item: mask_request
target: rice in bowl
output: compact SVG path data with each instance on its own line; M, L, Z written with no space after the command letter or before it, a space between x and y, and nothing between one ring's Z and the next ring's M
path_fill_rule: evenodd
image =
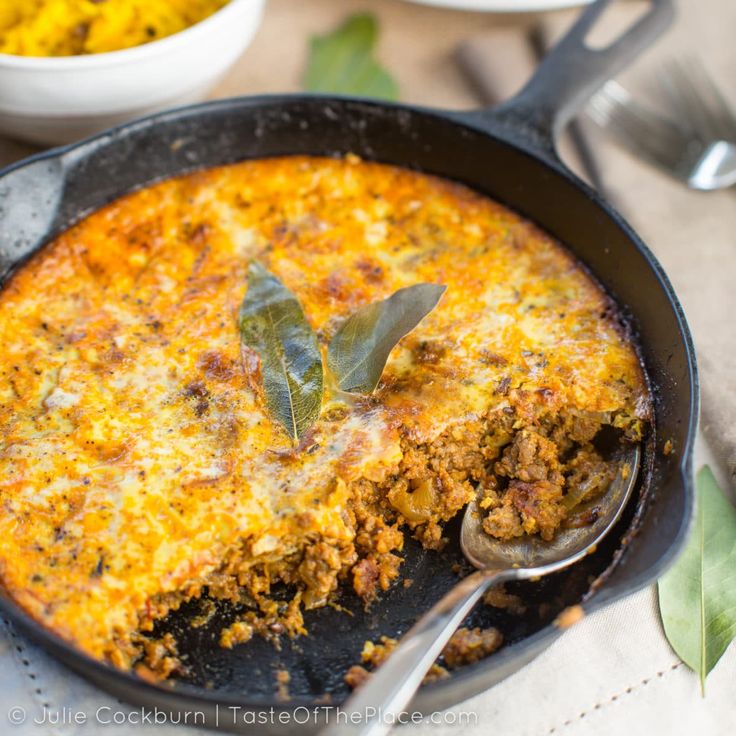
M175 34L205 19L227 4L228 0L5 0L0 6L0 53L22 56L42 57L69 56L104 53L137 46Z

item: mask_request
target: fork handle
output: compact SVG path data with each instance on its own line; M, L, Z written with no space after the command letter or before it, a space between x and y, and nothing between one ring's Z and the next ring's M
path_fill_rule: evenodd
M675 16L672 0L648 0L650 9L615 40L603 49L589 47L587 40L604 11L616 0L596 0L581 16L564 37L545 58L530 81L513 99L491 110L482 111L480 115L535 134L541 148L551 148L557 135L598 89L628 65L670 25Z
M516 570L479 570L463 579L453 588L408 631L386 661L371 676L345 703L332 725L323 730L321 736L385 736L404 712L428 671L450 638L484 593L492 584L516 577Z

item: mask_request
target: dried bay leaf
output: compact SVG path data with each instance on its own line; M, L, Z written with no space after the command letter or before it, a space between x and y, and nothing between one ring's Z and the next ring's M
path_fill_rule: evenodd
M242 344L254 350L260 357L265 398L271 416L282 424L292 440L296 443L319 417L323 391L323 365L315 334L307 320L298 299L272 274L259 263L253 261L248 270L248 289L240 309L239 320Z
M684 551L674 565L659 581L659 605L666 636L672 647L685 664L698 674L704 691L706 677L716 664L736 635L736 509L724 495L709 467L705 465L697 474L698 507L695 523Z
M327 363L338 387L343 392L369 394L376 388L391 351L403 336L409 333L436 306L445 290L446 286L424 283L400 289L387 299L367 305L348 317L329 343Z
M398 87L394 79L375 59L373 54L378 38L378 22L371 13L358 13L351 16L331 34L312 37L308 62L304 77L304 86L307 91L356 95L393 100L398 99Z

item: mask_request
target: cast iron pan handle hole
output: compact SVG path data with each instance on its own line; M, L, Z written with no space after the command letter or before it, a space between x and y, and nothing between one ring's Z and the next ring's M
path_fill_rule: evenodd
M638 1L625 3L615 2L604 9L603 13L589 30L584 39L584 44L590 51L602 51L607 49L636 25L650 10L650 3Z

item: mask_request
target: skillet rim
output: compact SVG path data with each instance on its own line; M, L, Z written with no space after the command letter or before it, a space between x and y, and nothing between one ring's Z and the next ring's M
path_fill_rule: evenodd
M242 108L276 109L281 105L305 103L320 105L350 105L368 110L403 112L438 119L485 135L548 168L590 200L632 244L645 260L665 295L675 318L687 365L688 415L684 430L685 440L676 469L686 500L685 513L667 550L655 563L628 582L613 589L605 584L583 603L587 614L634 593L650 584L668 568L681 551L694 518L695 494L692 466L699 407L699 383L694 344L683 309L666 273L652 252L618 211L599 194L567 168L557 155L551 142L546 146L529 130L515 129L513 117L487 110L456 111L349 96L294 93L231 97L166 110L120 125L78 142L40 152L0 169L0 186L8 175L42 161L59 161L61 165L61 194L57 208L63 201L67 166L94 155L108 143L185 119L194 119L212 112L227 112ZM3 590L0 594L0 612L63 663L90 680L96 670L104 680L112 679L122 691L132 691L143 696L161 696L174 710L185 703L191 709L195 700L206 706L233 705L249 711L292 711L301 707L323 707L312 699L296 696L286 702L273 697L255 701L238 698L232 693L206 689L180 682L174 688L149 682L88 655L35 620ZM462 668L451 677L421 688L413 702L414 709L425 714L452 706L489 688L482 680L484 672L504 668L516 660L522 660L518 670L530 662L563 632L550 624L535 633L502 649L492 657ZM49 239L91 213L83 210L76 218L60 224L52 220L41 242L33 247L32 254L44 247ZM0 290L15 270L24 264L27 257L21 257L0 278ZM121 192L118 196L172 177L162 176ZM178 172L176 176L207 167L193 165ZM338 705L343 701L337 700L329 705ZM246 159L235 157L230 162Z

